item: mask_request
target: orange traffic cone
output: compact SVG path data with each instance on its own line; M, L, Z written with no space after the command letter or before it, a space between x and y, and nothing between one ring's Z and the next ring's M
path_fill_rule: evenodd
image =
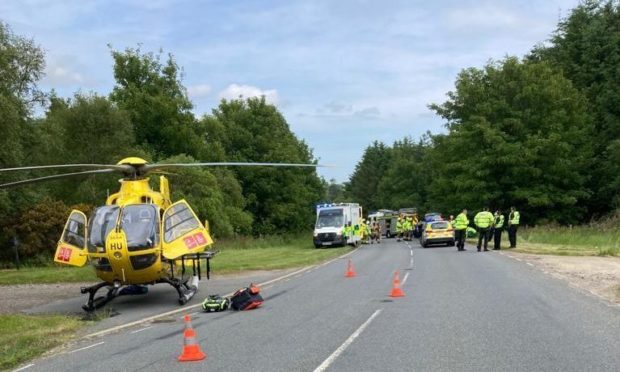
M352 261L353 260L349 259L347 269L345 276L345 277L350 278L355 277L356 275L356 271L355 273L353 266Z
M393 284L391 292L389 296L392 297L404 297L405 295L400 285L399 275L398 271L395 271L394 274Z
M184 337L184 345L182 354L177 359L182 362L189 361L197 361L202 360L206 358L206 354L201 351L199 345L196 341L196 334L191 324L191 319L189 315L185 315L184 320L185 324Z

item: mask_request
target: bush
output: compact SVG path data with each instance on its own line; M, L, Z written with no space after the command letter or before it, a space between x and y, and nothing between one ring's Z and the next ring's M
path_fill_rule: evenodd
M82 204L69 207L61 201L45 199L39 203L23 211L12 218L4 229L3 234L8 237L17 237L19 243L18 249L20 261L27 264L38 264L50 262L55 251L56 245L60 237L66 221L72 209L78 209L89 215L93 206ZM5 245L0 254L0 259L5 262L12 262L14 257L12 244Z

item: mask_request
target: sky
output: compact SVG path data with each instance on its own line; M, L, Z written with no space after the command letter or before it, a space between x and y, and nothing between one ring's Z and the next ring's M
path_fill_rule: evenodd
M208 115L221 99L263 95L282 112L294 133L309 145L320 162L337 166L318 170L324 178L346 181L368 145L377 140L389 144L406 136L417 138L428 131L438 133L444 131L443 121L427 108L429 104L444 102L459 71L512 55L522 56L538 43L547 41L560 20L579 0L497 0L493 1L449 0L424 1L312 0L260 1L132 0L1 0L0 20L9 24L16 34L33 38L46 52L46 75L39 85L45 90L55 89L59 95L69 97L78 92L107 95L114 85L110 47L116 50L139 46L144 51L171 53L183 70L183 80L197 116Z

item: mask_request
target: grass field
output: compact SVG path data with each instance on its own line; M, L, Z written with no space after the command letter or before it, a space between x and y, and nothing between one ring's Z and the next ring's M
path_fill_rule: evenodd
M557 226L544 226L528 228L519 228L517 238L517 248L513 251L525 253L573 256L620 256L620 226L592 225L588 226L565 227ZM502 246L505 250L509 245L507 232L502 233ZM473 245L477 244L477 237L467 240ZM493 245L492 240L488 243Z
M85 324L84 322L72 317L58 316L38 316L16 315L0 315L0 366L0 370L6 370L14 367L28 360L30 360L42 354L46 351L63 343L70 339L76 330Z
M608 228L594 225L590 226L565 227L549 226L521 229L518 234L518 242L516 251L529 253L584 256L596 255L601 256L618 256L620 253L620 227L616 227Z
M322 249L314 249L311 236L301 236L277 236L257 239L251 238L240 238L220 241L215 244L214 249L219 249L220 253L212 260L212 270L216 273L227 273L248 270L268 270L289 268L310 265L338 256L349 251L349 247ZM81 268L63 267L53 265L42 267L26 267L19 270L0 270L0 285L70 282L84 282L97 281L94 271L89 265Z

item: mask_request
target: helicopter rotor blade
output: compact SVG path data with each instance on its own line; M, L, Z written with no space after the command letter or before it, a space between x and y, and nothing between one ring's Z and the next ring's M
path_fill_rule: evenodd
M113 173L117 171L116 169L102 169L98 170L95 170L80 172L69 173L53 175L24 180L12 182L8 183L0 184L0 189L18 186L57 179L72 177L93 175L100 174Z
M17 171L28 170L51 169L74 168L85 168L104 169L108 169L116 171L125 172L133 172L134 167L127 165L118 165L96 164L62 164L58 165L53 165L31 166L11 168L0 168L0 172Z
M224 166L261 166L284 167L308 167L312 168L323 167L332 167L327 165L314 164L298 163L279 163L257 162L210 162L206 163L187 163L165 164L148 164L144 166L141 170L148 172L164 168L194 167L201 167Z

